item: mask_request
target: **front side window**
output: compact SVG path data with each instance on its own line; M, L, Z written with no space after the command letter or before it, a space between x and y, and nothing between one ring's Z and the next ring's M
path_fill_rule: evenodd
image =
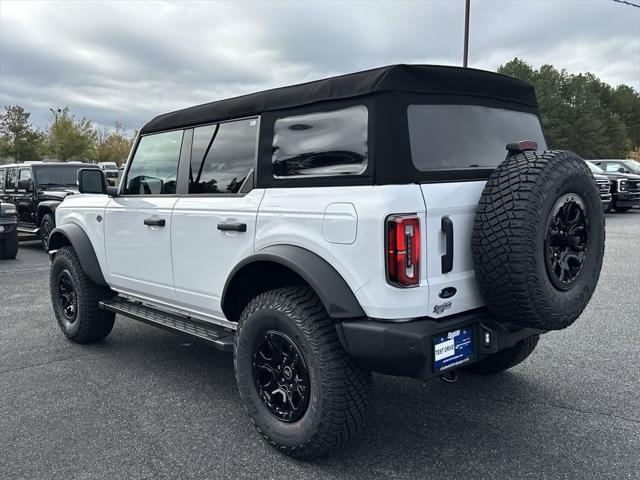
M471 105L448 105L409 105L408 111L409 137L413 164L420 171L457 169L494 168L506 158L506 144L524 140L536 141L539 150L546 150L546 144L539 118L533 114L511 110Z
M0 191L4 190L5 178L5 171L4 169L0 169Z
M47 189L48 188L73 187L77 185L77 173L80 168L91 168L91 165L83 164L70 165L42 165L33 167L34 180L39 188ZM22 170L20 174L20 179L23 179Z
M368 132L368 112L366 106L355 106L340 110L307 114L278 119L274 126L272 165L274 177L319 176L360 175L366 170L368 158L367 142Z
M616 163L607 163L605 167L606 171L609 172L618 172L622 167L624 171L624 169L621 163Z
M189 178L189 194L233 194L238 193L250 171L254 168L256 155L258 122L256 118L199 127L194 129Z
M129 195L150 195L175 194L178 165L182 143L183 130L174 131L144 136L140 140L128 171L127 178L123 193Z
M30 169L20 169L19 174L19 180L26 180L31 179L31 173Z
M7 170L6 179L6 190L10 191L14 191L16 189L17 183L17 169L15 168L10 168Z

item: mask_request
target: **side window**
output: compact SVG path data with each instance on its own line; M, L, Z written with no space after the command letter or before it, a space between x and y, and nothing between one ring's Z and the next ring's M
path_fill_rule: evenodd
M274 177L357 175L363 173L367 166L368 112L366 106L357 106L329 112L321 112L282 118L276 121L274 127L272 166Z
M619 163L607 163L606 166L605 170L608 172L618 172L618 169L622 167L623 166Z
M255 164L257 141L258 120L255 118L195 128L194 132L189 177L189 194L228 194L238 193L244 181Z
M123 193L130 195L144 195L175 194L178 165L183 135L182 130L144 136L140 140L127 175L127 179Z
M0 191L2 191L4 190L5 178L5 169L0 169Z
M13 191L16 189L17 183L17 169L15 168L10 168L7 170L6 177L6 190L9 191Z

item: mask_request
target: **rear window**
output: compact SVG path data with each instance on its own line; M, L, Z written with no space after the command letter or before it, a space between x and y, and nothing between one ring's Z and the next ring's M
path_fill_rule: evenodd
M408 120L412 160L416 168L422 171L495 167L506 158L506 144L523 140L532 140L537 142L539 149L546 149L546 144L540 122L536 115L503 109L468 105L409 105L408 110Z

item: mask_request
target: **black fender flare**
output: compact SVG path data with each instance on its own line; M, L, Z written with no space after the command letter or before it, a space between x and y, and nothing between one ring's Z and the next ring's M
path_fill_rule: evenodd
M94 249L88 236L82 228L76 224L66 224L56 228L51 233L49 239L49 249L52 251L70 244L77 254L83 270L88 277L95 283L99 285L107 286L99 263Z
M41 223L43 217L48 213L55 213L56 209L62 202L58 200L46 200L39 203L37 207L37 226L40 226L40 221Z
M250 265L257 262L272 262L286 267L301 277L317 294L331 318L348 318L365 317L366 315L350 287L339 273L328 262L318 255L304 248L291 245L274 245L265 248L246 258L234 267L227 279L222 293L221 302L222 309L225 313L229 304L229 288L237 274Z

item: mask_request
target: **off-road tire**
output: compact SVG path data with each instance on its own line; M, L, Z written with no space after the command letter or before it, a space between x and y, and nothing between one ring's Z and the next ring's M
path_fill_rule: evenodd
M536 347L539 341L539 335L534 335L518 342L514 345L496 353L464 368L465 371L475 374L496 374L507 370L519 364L529 357Z
M309 287L296 286L268 291L255 297L244 310L239 321L234 358L234 363L238 387L247 412L255 427L269 444L289 456L299 459L308 460L324 456L344 445L360 431L365 421L372 386L371 373L359 367L341 346L335 327L335 320L329 317L322 303ZM252 352L262 335L269 330L276 330L287 335L301 352L309 371L311 394L308 406L302 418L292 423L287 423L277 418L260 399L252 371Z
M0 259L15 259L17 255L18 249L18 232L14 230L8 237L3 240L0 240Z
M585 162L574 153L563 151L548 151L543 153L527 152L509 157L499 165L489 178L482 193L475 218L472 239L472 250L477 282L485 304L499 320L543 330L557 330L565 328L576 320L589 302L598 281L604 252L604 215L597 187ZM588 236L582 269L570 288L562 290L553 284L551 274L547 269L548 251L545 247L552 210L557 201L567 195L577 195L583 203Z
M73 342L83 344L100 340L107 336L113 328L115 316L113 312L106 311L99 308L99 302L113 296L114 292L108 288L96 284L85 274L75 251L71 246L64 246L57 251L52 263L50 273L50 292L53 309L60 328L66 337ZM77 307L74 321L70 322L65 317L58 294L58 286L62 271L68 271L76 293Z
M40 235L43 248L46 251L48 251L48 246L50 233L55 227L55 219L53 214L49 213L44 215L40 225Z
M620 207L616 206L614 208L616 212L623 213L628 211L633 207Z

